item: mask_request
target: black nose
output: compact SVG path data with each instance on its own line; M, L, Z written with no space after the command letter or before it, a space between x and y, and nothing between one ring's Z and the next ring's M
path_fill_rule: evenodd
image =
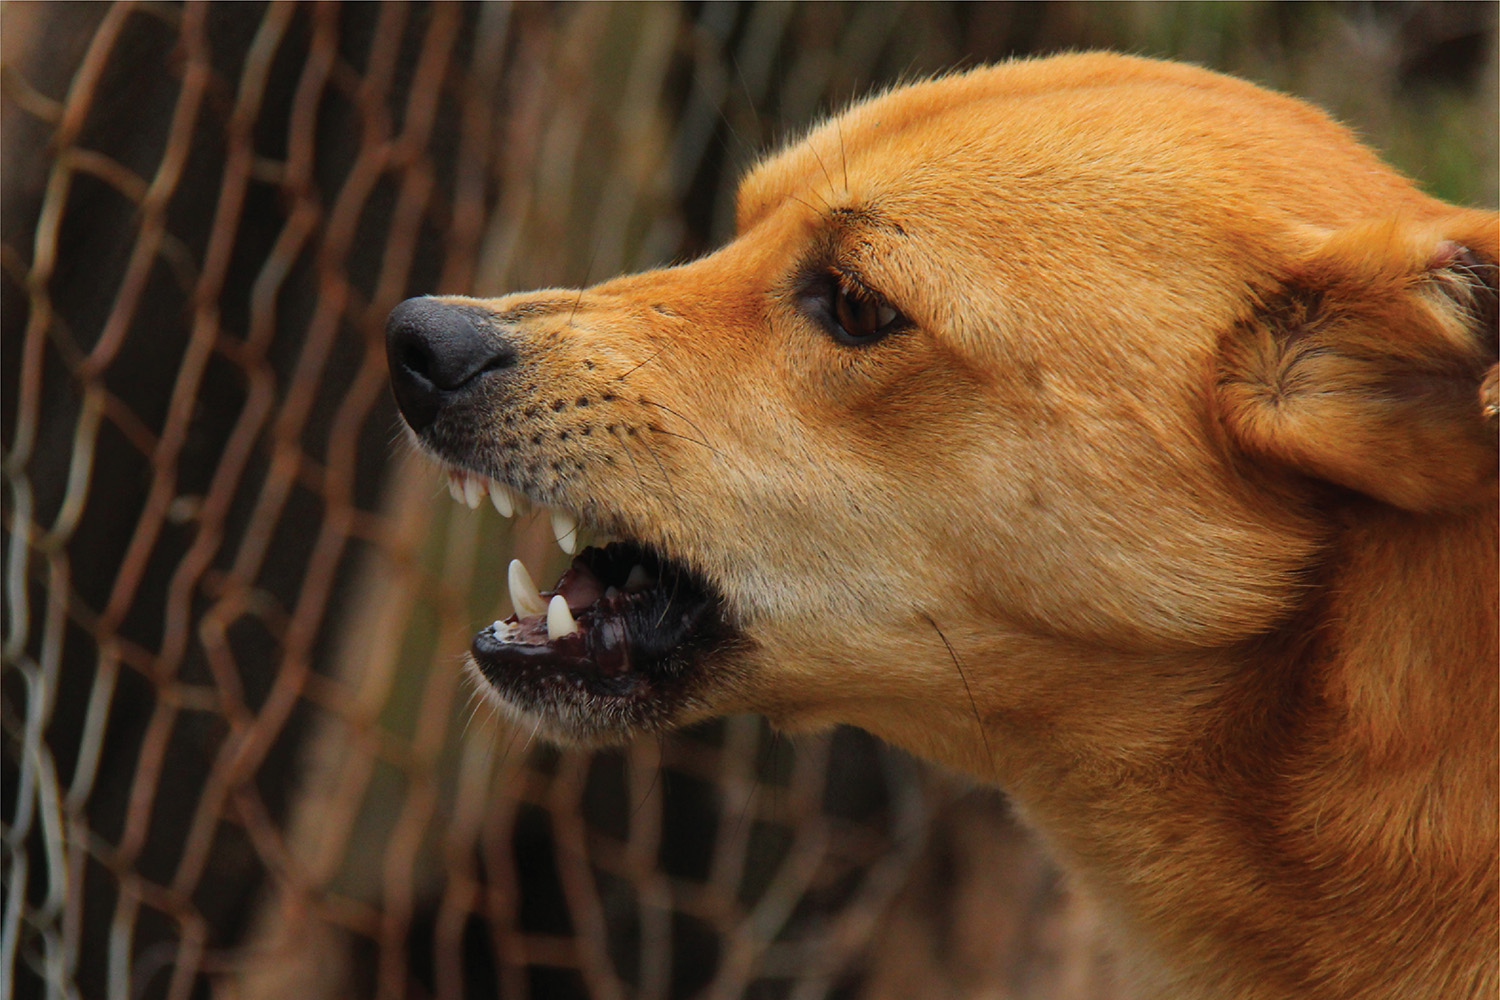
M420 432L434 421L445 405L478 382L483 374L515 365L516 352L491 322L492 313L479 307L420 297L401 302L391 313L386 327L386 346L392 390L402 414L413 429Z

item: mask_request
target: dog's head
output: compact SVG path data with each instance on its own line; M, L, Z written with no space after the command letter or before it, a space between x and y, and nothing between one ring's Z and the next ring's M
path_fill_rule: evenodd
M922 750L987 771L974 721L1043 711L1041 704L1154 680L1100 675L1099 650L1161 659L1185 649L1234 644L1272 628L1296 605L1325 532L1321 510L1346 495L1425 512L1493 499L1496 446L1480 405L1481 381L1494 363L1495 217L1451 210L1421 195L1314 109L1250 85L1183 66L1095 54L1010 64L898 89L860 104L756 167L740 188L737 239L705 259L576 291L540 291L491 300L425 297L401 305L389 323L389 351L395 396L420 443L505 507L519 494L622 541L583 552L554 590L550 617L533 591L518 597L518 617L480 632L472 649L477 669L505 700L564 738L605 739L726 710L757 709L786 724L856 721Z

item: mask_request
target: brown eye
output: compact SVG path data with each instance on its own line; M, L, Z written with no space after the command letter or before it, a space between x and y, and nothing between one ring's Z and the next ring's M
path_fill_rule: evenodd
M867 290L836 280L831 286L828 306L838 340L848 344L866 344L880 339L905 321L902 315L887 303Z

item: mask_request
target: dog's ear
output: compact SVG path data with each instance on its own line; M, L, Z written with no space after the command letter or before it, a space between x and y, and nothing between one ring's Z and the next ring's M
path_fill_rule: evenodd
M1251 456L1341 485L1413 512L1456 509L1491 498L1497 492L1497 359L1496 266L1500 251L1500 215L1476 211L1456 211L1437 220L1386 219L1337 231L1259 297L1251 315L1223 338L1216 389L1218 409L1231 439Z

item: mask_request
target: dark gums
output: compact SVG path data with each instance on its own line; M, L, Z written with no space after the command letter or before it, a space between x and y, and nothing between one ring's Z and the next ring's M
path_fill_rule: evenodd
M696 649L716 643L724 631L718 598L688 573L631 543L614 543L604 549L590 548L579 555L568 573L587 572L606 585L621 586L633 565L639 563L657 578L657 585L648 590L598 600L577 614L578 632L550 641L535 633L532 621L516 642L500 642L488 629L476 635L470 650L485 677L500 690L515 693L560 675L606 696L631 696L654 684L679 679L696 661Z

